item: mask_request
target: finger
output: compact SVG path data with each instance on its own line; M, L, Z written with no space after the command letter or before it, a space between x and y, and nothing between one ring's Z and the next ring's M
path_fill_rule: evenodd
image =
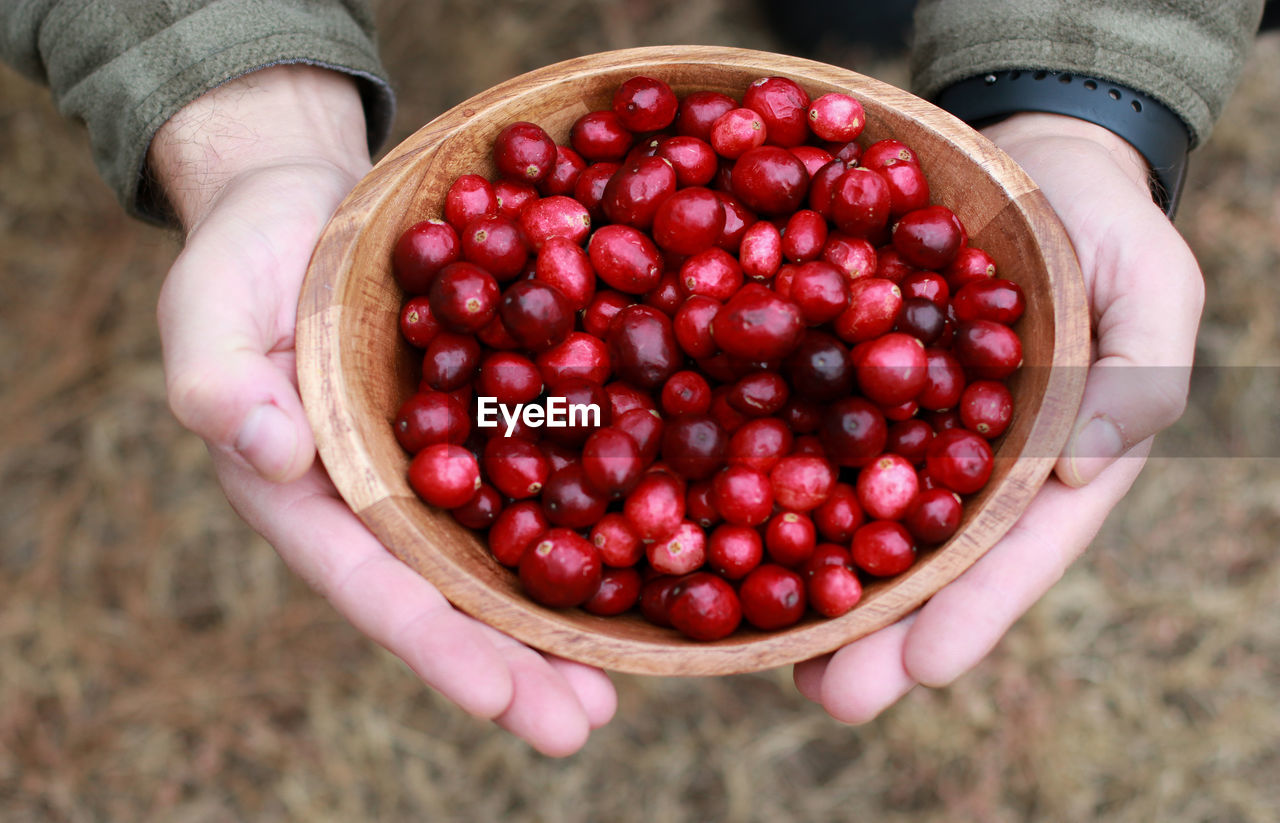
M821 679L820 702L832 717L846 723L857 724L869 722L911 690L917 684L904 665L903 645L916 617L911 615L898 622L864 637L835 652L827 662Z
M455 610L429 582L390 554L334 494L318 470L289 485L270 484L229 457L215 455L215 463L229 499L243 518L273 545L291 569L327 599L355 627L404 661L424 682L473 715L493 719L507 710L513 699L512 675L503 654L495 646L489 629Z
M572 689L584 710L591 729L597 729L607 724L615 714L617 707L617 695L615 687L606 673L599 669L553 656L545 656L549 664L561 674Z
M1058 478L1070 486L1081 486L1093 480L1118 456L1176 421L1185 408L1195 340L1204 298L1203 280L1194 256L1164 215L1139 191L1123 230L1112 229L1100 239L1082 230L1072 231L1073 244L1094 248L1082 261L1091 268L1092 298L1096 319L1097 361L1088 373L1082 404L1056 471Z
M901 652L906 669L914 680L929 686L945 686L978 663L1010 628L1058 579L1091 542L1114 504L1126 493L1140 471L1150 447L1149 439L1115 462L1086 487L1074 489L1051 478L1005 537L963 574L932 597L921 610Z
M592 727L586 711L573 687L563 673L537 652L503 635L498 635L497 642L509 668L514 686L514 692L508 707L494 720L499 726L526 741L541 753L553 757L563 757L575 753L585 745Z
M822 680L832 655L828 654L798 663L793 666L793 682L802 695L813 702L821 704L822 700Z

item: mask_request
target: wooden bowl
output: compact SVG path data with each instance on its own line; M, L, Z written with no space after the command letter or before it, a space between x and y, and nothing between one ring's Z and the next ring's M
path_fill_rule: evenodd
M827 653L910 613L987 551L1020 515L1050 471L1078 408L1089 354L1089 326L1086 300L1076 259L1062 227L1039 190L1012 160L965 124L904 91L844 69L792 57L740 49L684 46L632 49L572 59L504 82L447 111L395 148L353 190L331 220L314 254L300 300L297 334L299 380L321 458L343 498L391 552L435 584L457 608L538 649L610 670L661 675L711 675L763 670ZM984 490L967 501L961 530L946 545L923 552L909 572L867 585L860 605L838 620L811 618L788 630L764 634L745 627L719 643L698 643L634 617L597 618L578 609L551 610L524 597L514 574L494 561L480 537L419 501L406 482L409 459L393 437L392 422L399 405L416 387L417 358L399 336L397 321L403 296L390 273L391 248L402 231L418 220L440 215L446 188L461 173L492 174L490 142L504 126L519 119L538 123L561 143L580 114L609 105L615 87L636 73L662 78L681 95L700 89L719 90L739 99L751 80L777 74L797 80L814 98L829 91L848 91L862 102L868 118L863 140L893 136L915 147L935 197L960 215L975 245L993 254L1003 275L1021 283L1029 305L1019 327L1027 365L1012 380L1017 416L998 446L995 472Z

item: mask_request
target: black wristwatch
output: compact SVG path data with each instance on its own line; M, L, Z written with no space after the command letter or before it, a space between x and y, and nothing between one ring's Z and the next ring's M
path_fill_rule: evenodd
M1155 201L1171 219L1175 214L1185 179L1191 136L1183 120L1164 104L1141 92L1103 79L1064 72L1040 70L1006 70L975 76L952 85L937 95L934 103L978 129L1018 112L1035 111L1073 116L1107 128L1126 140L1146 159L1152 171L1152 193Z

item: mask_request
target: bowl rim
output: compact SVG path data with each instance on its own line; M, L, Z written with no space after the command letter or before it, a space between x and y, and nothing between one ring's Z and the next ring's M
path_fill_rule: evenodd
M748 49L713 46L658 46L602 52L555 63L509 79L454 106L426 124L386 154L339 205L317 244L300 295L296 333L297 367L301 396L315 434L317 452L340 495L387 549L433 583L458 608L538 650L620 672L666 675L728 674L764 670L819 656L905 617L976 562L1007 531L1046 480L1067 437L1083 394L1085 370L1089 362L1089 325L1083 278L1066 232L1036 185L1012 159L968 125L908 92L850 70L807 59ZM1038 444L1031 457L1019 456L1001 482L999 506L992 505L996 491L975 514L968 527L941 548L925 575L919 562L871 602L864 602L846 616L774 633L741 630L723 641L700 643L676 636L649 639L589 633L585 628L601 620L578 610L558 611L493 595L449 554L413 545L420 527L403 511L406 505L426 506L410 494L406 500L403 481L389 484L380 476L352 408L343 402L351 388L344 366L352 346L340 336L344 308L337 300L367 228L354 216L377 205L397 185L411 181L423 152L468 127L478 113L565 84L566 78L651 71L658 65L718 66L838 86L858 96L911 112L925 128L978 160L978 167L1011 195L1008 204L1037 234L1054 296L1053 355L1041 404L1026 442ZM431 517L432 527L449 528L447 514Z

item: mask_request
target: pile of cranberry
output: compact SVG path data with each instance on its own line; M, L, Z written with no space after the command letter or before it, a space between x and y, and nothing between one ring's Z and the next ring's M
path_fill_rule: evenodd
M931 203L929 185L912 148L892 138L860 145L865 113L857 98L833 92L815 99L787 77L760 78L738 100L711 90L679 97L661 80L637 76L617 87L610 109L583 114L562 146L533 122L511 123L492 144L496 179L464 173L449 187L440 218L421 221L403 232L393 252L393 274L408 296L399 320L403 336L423 352L421 385L395 416L395 435L412 457L408 480L420 497L470 528L486 531L495 560L515 570L526 593L541 604L610 615L631 611L702 641L726 637L744 621L763 631L799 622L809 609L831 618L849 611L861 597L863 579L897 575L912 565L919 547L946 542L961 522L962 498L984 487L994 467L990 441L1005 432L1014 410L1005 380L1021 363L1020 339L1011 328L1025 307L1019 285L996 276L993 259L969 244L965 228L950 208ZM600 412L564 428L538 427L529 415L485 429L476 425L478 396L513 408L554 398Z

